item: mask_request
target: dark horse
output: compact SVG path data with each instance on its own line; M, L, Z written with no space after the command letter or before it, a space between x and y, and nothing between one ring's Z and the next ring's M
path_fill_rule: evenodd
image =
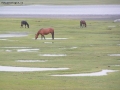
M43 35L46 35L50 33L51 33L53 41L54 39L54 29L52 28L41 28L37 33L36 35L35 33L35 39L37 39L40 33L41 37L41 39L44 38L45 40L45 36Z
M83 20L81 20L80 23L80 27L86 27L87 26L85 21Z
M21 21L21 26L22 28L24 24L26 29L26 24L29 29L29 23L28 25L27 21Z

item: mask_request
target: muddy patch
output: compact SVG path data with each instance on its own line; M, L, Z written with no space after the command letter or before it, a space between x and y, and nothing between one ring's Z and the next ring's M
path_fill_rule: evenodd
M0 71L13 72L27 72L40 71L48 71L61 70L68 70L70 68L39 68L25 67L20 67L6 66L0 66Z
M65 54L41 54L38 56L68 56Z
M99 72L89 73L77 74L71 74L59 75L51 75L54 76L64 76L68 77L81 76L101 76L108 75L109 72L115 72L119 70L103 70Z
M120 56L120 54L108 54L108 56Z
M11 33L5 34L0 34L0 38L4 38L17 37L23 37L28 36L28 33L24 33L15 32Z
M16 62L47 62L47 60L16 60Z

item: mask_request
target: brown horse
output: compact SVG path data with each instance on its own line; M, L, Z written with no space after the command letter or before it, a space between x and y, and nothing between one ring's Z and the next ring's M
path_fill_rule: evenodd
M81 20L80 23L80 27L86 27L87 26L85 21L83 20Z
M35 41L38 37L40 33L41 37L41 39L44 38L45 40L45 36L43 35L46 35L50 33L51 33L53 41L54 39L54 29L52 28L41 28L37 33L36 35L35 33Z

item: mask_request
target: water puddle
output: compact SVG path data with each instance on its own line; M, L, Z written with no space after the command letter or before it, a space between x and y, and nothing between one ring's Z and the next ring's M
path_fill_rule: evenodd
M120 56L120 54L108 54L108 56Z
M1 40L5 41L6 40L8 39L0 39Z
M113 65L116 66L120 66L120 65Z
M17 50L17 52L36 52L40 49L34 49L31 47L0 47L2 49L8 49L4 51L8 52L12 52L13 50Z
M13 32L15 33L4 34L0 34L0 38L4 38L15 37L23 37L29 35L26 33L19 33L15 32L17 33Z
M0 47L1 48L5 48L9 49L7 48L11 49L15 49L26 48L32 48L30 47Z
M65 40L69 38L67 38L54 38L56 40ZM46 40L51 40L52 38L46 38ZM37 38L39 40L41 40L41 38ZM35 39L35 38L31 38L34 39Z
M72 47L69 49L76 49L78 47Z
M36 52L40 49L18 49L17 52Z
M109 28L113 28L117 26L108 26Z
M116 20L113 21L115 22L120 22L120 19L116 19Z
M43 43L51 44L54 42L45 42Z
M20 67L6 66L0 66L0 71L13 72L27 72L40 71L47 71L60 70L66 70L70 68L39 68L25 67Z
M61 49L75 49L79 47L71 47L69 48L58 48Z
M12 50L6 50L6 52L12 52Z
M107 73L111 72L115 72L119 70L103 70L99 72L89 73L77 74L71 74L59 75L51 75L54 76L64 76L68 77L79 76L102 76L107 75Z
M40 56L66 56L66 54L40 54Z
M16 62L46 62L48 60L16 60Z

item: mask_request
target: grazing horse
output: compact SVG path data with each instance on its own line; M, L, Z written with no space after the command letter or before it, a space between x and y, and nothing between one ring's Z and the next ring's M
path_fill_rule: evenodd
M41 39L44 38L45 40L45 36L43 35L46 35L50 33L51 33L53 41L54 39L54 29L52 28L41 28L37 33L36 35L35 33L35 41L38 37L40 33L41 37Z
M29 23L28 25L27 21L21 21L21 26L22 28L24 24L26 29L26 24L29 29Z
M87 26L85 21L83 20L81 20L80 23L80 27L86 27Z

